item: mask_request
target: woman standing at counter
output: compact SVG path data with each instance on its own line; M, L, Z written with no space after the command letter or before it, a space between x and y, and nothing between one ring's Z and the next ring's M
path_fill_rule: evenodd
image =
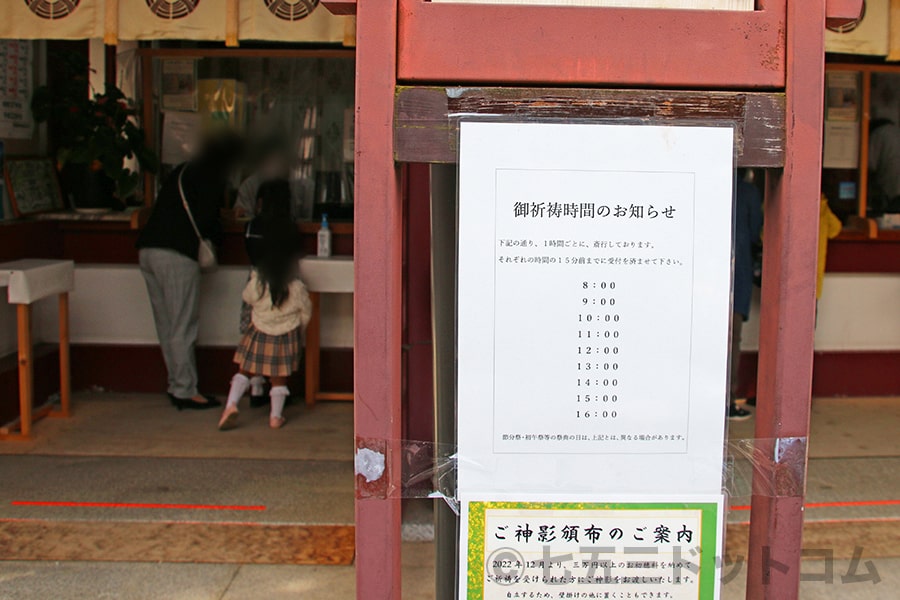
M217 399L199 393L195 351L198 332L200 268L198 261L199 240L183 203L179 184L201 236L219 246L222 240L222 229L219 214L223 201L229 172L239 155L239 142L235 136L220 135L206 140L199 155L194 159L175 168L165 181L158 195L148 222L138 238L139 262L146 284L153 312L155 324L168 375L167 392L174 406L180 409L203 409L221 406Z

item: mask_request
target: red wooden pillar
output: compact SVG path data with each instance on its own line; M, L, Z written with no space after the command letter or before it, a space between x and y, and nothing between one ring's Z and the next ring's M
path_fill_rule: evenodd
M773 600L797 598L799 591L806 461L806 443L777 440L808 437L813 359L816 272L823 116L825 1L803 2L792 0L787 3L786 110L786 142L785 163L782 173L771 173L766 196L757 411L755 432L760 456L766 460L766 469L755 475L752 503L747 598Z
M323 2L339 14L358 13L357 45L356 288L356 445L387 452L388 474L371 483L356 479L360 495L376 495L399 487L398 441L401 435L402 209L398 172L394 157L393 99L398 78L408 85L483 83L502 89L527 85L582 86L584 90L613 85L635 88L745 90L786 89L784 169L772 177L767 198L763 303L756 435L762 439L801 438L801 443L760 445L769 463L754 483L748 597L762 600L798 597L803 501L812 366L815 272L821 142L825 16L847 19L859 14L860 0L759 0L753 13L520 6L463 5L410 0L329 0ZM357 598L369 600L400 599L400 501L363 498L357 502ZM438 140L446 139L449 116L463 99L456 97L410 108L402 135L423 134L404 160L441 162ZM771 166L768 157L782 154L773 148L744 162L744 166ZM751 138L768 139L749 118L742 131ZM505 92L495 91L493 100L506 101ZM551 92L532 89L531 93L555 97ZM596 107L606 106L598 91ZM649 91L643 100L657 102Z
M396 78L396 44L397 8L395 0L366 0L358 5L356 101L355 236L354 353L355 400L354 404L357 445L386 452L387 469L380 479L368 484L357 475L358 498L362 494L376 496L356 501L356 552L357 598L361 600L400 599L400 540L401 512L400 499L383 498L387 491L398 487L400 472L397 444L401 437L401 401L402 209L399 171L393 157L393 103Z
M434 441L435 422L431 298L431 251L430 177L428 164L406 164L405 172L407 208L405 230L407 248L405 260L405 337L404 342L406 367L405 380L405 439L429 442Z

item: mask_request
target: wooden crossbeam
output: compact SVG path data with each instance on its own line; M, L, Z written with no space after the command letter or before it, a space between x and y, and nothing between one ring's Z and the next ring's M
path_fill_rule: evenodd
M514 119L614 120L620 122L667 124L735 124L735 150L738 166L779 167L784 164L785 114L785 97L783 93L749 92L716 92L592 89L473 87L459 88L412 86L396 88L395 100L394 138L395 160L401 162L452 163L457 161L458 122L463 117Z

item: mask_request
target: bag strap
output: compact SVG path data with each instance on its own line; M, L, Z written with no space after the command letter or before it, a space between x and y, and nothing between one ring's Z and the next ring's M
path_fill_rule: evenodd
M249 239L251 238L260 239L264 239L265 236L252 232L252 227L253 221L251 220L247 225L245 232L245 238Z
M192 226L199 240L202 242L203 238L196 224L189 206L184 193L182 183L182 177L183 173L186 169L186 165L184 165L179 173L177 181L179 193L185 210Z

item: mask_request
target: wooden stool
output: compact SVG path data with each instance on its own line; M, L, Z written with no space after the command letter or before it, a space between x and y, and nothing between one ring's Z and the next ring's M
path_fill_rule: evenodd
M308 407L314 407L316 400L338 400L353 401L353 393L325 392L320 391L320 315L321 293L353 293L354 275L354 265L352 257L330 257L326 258L308 257L300 260L300 275L309 292L312 305L312 313L306 332L305 365L305 402Z
M68 417L70 413L71 389L70 369L68 293L74 288L74 261L34 259L24 259L0 264L0 287L8 287L8 302L17 305L18 367L20 413L19 418L0 428L0 440L30 440L33 422L48 415ZM32 304L36 301L55 294L59 297L59 322L60 388L61 408L56 412L50 404L33 411L33 354L31 330Z

